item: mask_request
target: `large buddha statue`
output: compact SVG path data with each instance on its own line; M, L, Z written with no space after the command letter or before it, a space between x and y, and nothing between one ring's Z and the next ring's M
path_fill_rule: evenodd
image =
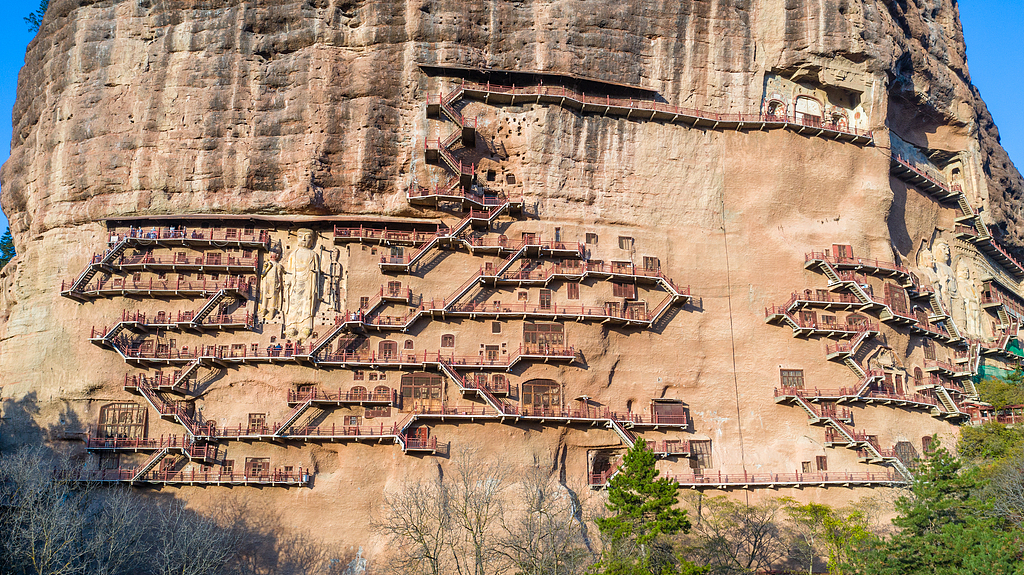
M284 283L286 299L284 317L286 335L301 341L309 337L312 332L318 294L320 263L317 255L312 249L315 243L315 234L311 229L303 228L298 231L298 245L288 257L284 267Z

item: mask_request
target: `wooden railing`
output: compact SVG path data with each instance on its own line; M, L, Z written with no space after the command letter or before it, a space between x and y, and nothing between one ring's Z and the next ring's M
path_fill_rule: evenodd
M133 481L151 483L222 484L228 483L237 484L270 484L303 485L309 482L309 474L300 467L299 471L287 472L280 470L267 473L254 474L208 471L198 471L192 467L184 470L154 470L137 477L137 468L125 468L98 470L86 470L76 471L70 474L73 480L88 482L128 482Z
M859 258L854 257L850 258L843 256L831 255L828 251L820 252L813 251L805 254L805 262L820 260L833 265L852 265L872 268L905 274L910 274L909 269L897 263L875 259Z
M921 168L911 161L905 158L900 154L894 152L891 157L899 164L915 173L948 193L962 193L962 188L958 185L949 185L944 182L944 177L937 173L933 173Z
M398 404L397 391L390 389L386 392L368 391L341 391L331 392L316 388L315 389L299 391L295 390L288 390L287 397L288 403L300 403L308 401L319 402L350 402L354 403L365 402Z
M258 257L235 257L227 255L220 255L208 253L190 258L182 257L172 254L164 256L155 255L150 252L140 254L128 255L121 255L114 265L121 266L155 265L172 266L219 267L228 267L243 268L255 270L258 266Z
M347 238L386 241L421 243L429 241L439 234L444 234L447 228L438 226L436 231L430 232L399 230L389 230L388 228L344 227L335 225L333 234L334 238L346 239Z
M628 98L613 98L609 96L589 96L562 86L531 85L527 86L508 86L489 83L463 82L461 90L499 94L530 96L545 96L574 101L578 104L667 114L720 123L779 123L818 128L838 133L861 137L872 138L872 132L850 127L841 123L824 122L820 117L811 117L783 116L764 114L721 114L693 108L681 107L646 99Z
M195 280L178 278L174 281L151 278L147 281L143 280L137 281L126 278L112 278L106 279L100 278L75 291L82 293L109 291L150 292L179 292L183 291L204 292L214 292L223 289L235 291L248 298L253 297L254 292L255 278L251 281L242 276L233 276L223 280ZM61 286L61 291L69 290L73 283L62 281Z
M778 484L805 484L810 485L817 484L870 483L894 483L898 484L909 483L908 479L894 469L886 472L829 472L807 473L753 473L749 472L729 473L712 473L681 475L666 475L665 477L683 486L718 485L736 485L759 484L765 485Z
M267 244L271 238L268 230L254 230L247 233L243 230L228 228L218 232L208 228L194 228L190 229L184 226L176 226L138 227L118 227L110 233L120 240L125 238L157 240L174 239L191 239L204 240L212 242L239 242L253 244Z
M152 376L145 374L125 375L124 388L137 388L141 386L145 386L152 389L169 388L174 388L189 392L193 382L191 378L183 378L179 377L180 372L176 371L171 374L166 374L161 371Z

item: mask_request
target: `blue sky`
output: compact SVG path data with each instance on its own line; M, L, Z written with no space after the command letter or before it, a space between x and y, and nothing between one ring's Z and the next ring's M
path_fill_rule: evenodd
M978 86L1000 130L1002 143L1019 169L1024 168L1024 85L1019 76L1024 70L1024 40L1021 33L1024 28L1024 3L1020 0L963 0L959 5L967 43L969 68L973 82ZM32 37L23 21L24 17L39 6L38 0L0 0L0 21L9 23L0 39L0 163L8 160L11 135L11 111L15 100L18 72L24 64L25 47ZM0 231L6 227L6 218L0 213Z

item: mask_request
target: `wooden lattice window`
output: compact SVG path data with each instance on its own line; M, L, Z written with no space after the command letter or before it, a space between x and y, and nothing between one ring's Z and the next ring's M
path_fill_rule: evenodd
M585 243L589 245L596 245L598 242L598 235L595 233L585 233Z
M832 246L832 254L835 258L840 259L853 259L853 250L852 245L834 244Z
M652 403L651 408L655 422L667 424L678 424L686 422L685 406L679 401L658 401Z
M541 289L539 301L540 301L540 308L545 310L551 308L552 304L552 294L551 290Z
M455 336L451 334L445 334L441 336L441 341L440 346L446 348L451 348L455 346Z
M390 340L384 340L379 343L378 350L381 359L388 359L397 357L398 353L398 347L397 342Z
M936 355L934 342L930 340L927 340L923 342L922 346L925 359L932 360L936 360Z
M923 436L921 440L922 444L922 452L925 454L931 454L935 450L934 443L934 436L930 435L926 436Z
M353 386L350 392L352 397L357 399L361 399L367 397L367 388L363 386Z
M440 401L442 394L442 379L440 375L424 373L416 373L402 375L401 388L401 392L403 399L416 400Z
M630 250L633 246L633 238L628 236L618 236L618 245L619 249L626 250Z
M373 393L375 398L381 398L390 397L391 391L389 387L381 385L377 385L374 389Z
M369 408L369 407L364 410L364 415L365 419L371 419L383 417L391 417L391 408L386 406L384 407L379 407Z
M906 291L902 288L892 283L885 282L885 295L886 303L896 312L903 316L907 316L909 307Z
M359 381L360 380L364 380L365 378L365 372L361 370L357 370L353 372L353 380Z
M803 370L787 369L782 369L780 372L781 384L783 387L796 388L802 389L804 386L804 374Z
M567 299L572 300L578 300L580 297L579 283L568 283L566 285Z
M414 348L414 340L410 339L406 339L404 343L404 349L407 350L413 350Z
M498 361L500 353L499 346L493 345L495 346L487 345L484 351L486 360L490 362L494 362Z
M647 304L643 301L633 301L631 302L627 302L626 309L626 319L647 320Z
M711 440L690 440L691 452L696 465L701 469L709 469L712 465L712 445Z
M800 322L803 327L815 327L817 324L817 316L816 312L812 311L799 311L798 315Z
M270 462L269 458L258 458L251 457L246 458L245 467L245 475L249 477L257 477L269 475L270 471Z
M97 437L104 438L123 438L132 439L143 438L146 434L147 412L144 406L131 402L115 403L105 405L100 408L99 422L97 428Z
M266 413L248 413L248 432L252 434L261 433L266 427Z
M613 297L620 297L626 299L636 299L636 284L612 282L613 290Z
M894 450L898 459L905 464L909 465L917 459L918 459L919 455L911 442L905 441L898 441L894 447Z
M660 270L660 262L659 258L650 256L643 256L643 266L645 270L652 271Z
M400 296L402 289L402 282L398 281L388 281L388 295L395 297Z
M564 345L564 325L557 323L524 323L524 343L528 351L535 352L546 349L561 349Z
M523 385L523 404L527 406L531 406L535 408L544 408L559 407L561 404L561 387L556 381L541 379L526 381Z
M501 332L501 322L495 321L491 323L491 333L494 334L500 334Z
M827 456L816 456L815 459L817 471L823 472L828 470L827 461Z

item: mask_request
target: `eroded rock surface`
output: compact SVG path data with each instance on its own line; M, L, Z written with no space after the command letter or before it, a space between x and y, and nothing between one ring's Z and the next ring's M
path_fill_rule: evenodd
M829 473L889 472L933 433L948 444L973 394L964 374L1001 365L1024 312L1019 267L998 252L1022 246L1020 201L1024 182L998 143L998 132L970 79L956 5L950 0L509 1L175 0L53 0L20 77L11 158L2 169L3 201L20 256L3 271L1 368L7 444L68 438L90 430L118 401L149 405L124 387L125 376L159 371L156 361L128 366L112 348L89 344L90 326L105 333L125 313L198 309L209 295L167 300L134 293L85 295L68 287L97 253L151 228L267 234L267 245L224 255L256 263L238 272L256 284L275 249L283 264L299 246L296 230L311 228L322 282L311 341L323 336L385 289L412 290L387 305L431 311L433 317L398 335L368 323L365 352L391 349L481 357L529 344L536 321L562 325L578 359L508 369L512 388L541 380L558 383L559 404L653 414L653 399L682 400L692 424L685 430L648 430L651 439L696 442L692 456L666 458L663 469L672 474L819 473L825 456ZM267 489L259 497L287 520L342 542L382 550L365 520L380 507L381 492L436 473L439 459L372 443L245 443L223 440L237 468L249 457L313 471L313 488ZM591 98L656 99L662 105L703 111L697 124L648 112L604 113L549 101L501 101L497 93L457 98L456 109L477 122L473 144L452 144L451 154L471 168L475 189L521 202L522 207L450 239L423 268L389 269L381 260L406 258L420 245L339 239L335 227L436 231L438 224L456 227L466 213L410 200L408 190L447 185L449 172L427 160L425 142L449 136L453 122L427 113L428 96L447 94L464 80L582 90ZM648 327L579 319L485 315L518 306L591 306L624 315L636 299L655 307L666 291L637 274L503 289L466 294L482 315L448 318L436 304L478 273L500 268L508 252L474 253L470 242L525 242L524 234L579 247L578 256L536 251L534 264L576 258L596 267L624 263L661 272L694 294ZM266 360L258 364L220 365L191 404L218 426L288 417L285 394L311 385L336 390L382 385L399 392L412 369L324 368ZM622 449L620 437L602 426L440 422L422 425L457 449L478 449L482 458L503 454L516 469L539 466L580 483ZM877 456L844 448L840 423L811 426L797 396L775 401L797 371L807 390L841 388L918 398L882 405L853 400L852 428L875 437ZM142 240L98 270L95 282L196 281L210 270L146 268L145 257L203 259L210 246L180 248ZM261 354L291 335L271 319L246 333L153 335L151 351L208 345ZM870 492L870 486L841 494L818 487L791 491L800 500L851 499ZM491 410L495 406L446 383L445 400ZM214 506L220 489L167 488L202 505ZM179 424L150 413L148 436L181 432ZM327 415L318 425L341 425L365 414L362 407ZM224 313L258 313L254 293ZM382 420L395 424L414 410L410 403ZM251 220L189 218L189 214L259 217ZM832 396L820 393L810 409L828 410ZM857 342L850 363L836 346ZM638 294L608 283L636 283Z

